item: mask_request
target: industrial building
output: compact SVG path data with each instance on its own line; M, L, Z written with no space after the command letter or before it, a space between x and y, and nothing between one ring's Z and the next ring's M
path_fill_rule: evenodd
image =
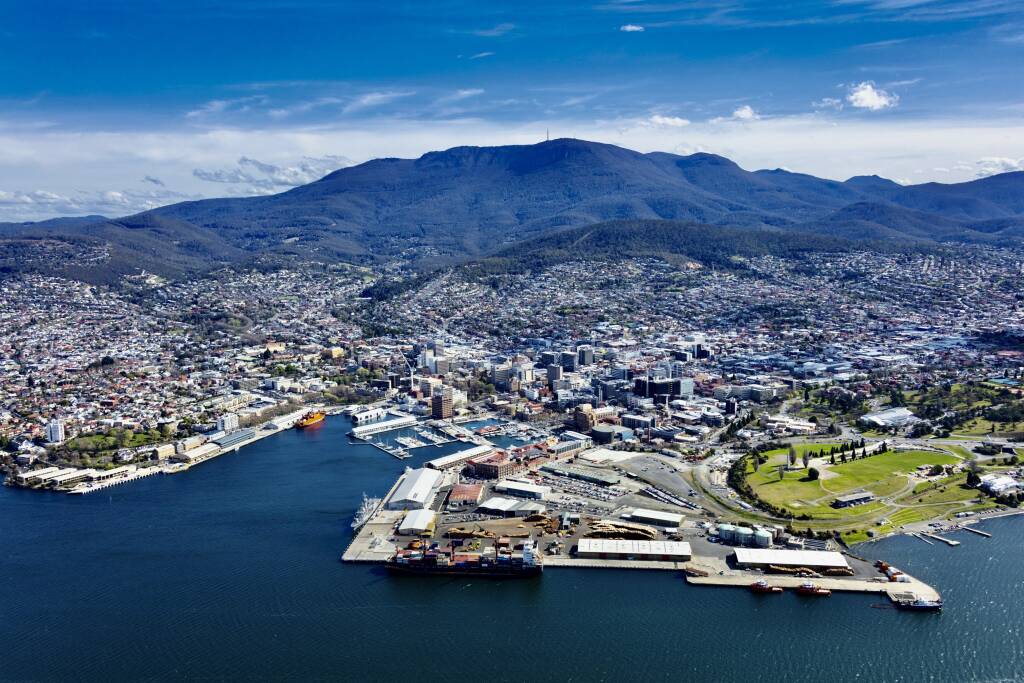
M499 515L505 517L527 517L534 514L542 514L547 510L543 504L526 501L519 501L501 497L493 497L482 503L477 509L479 512Z
M616 475L596 470L568 465L552 463L544 465L540 468L542 471L603 486L611 486L620 483L621 478Z
M733 554L736 566L740 568L753 569L765 569L771 566L799 568L806 568L814 570L835 569L849 569L848 563L840 553L828 551L791 550L751 548L737 548Z
M425 466L432 469L441 470L463 466L470 460L474 458L486 456L494 451L494 447L486 444L475 446L447 455L436 458L425 463Z
M226 450L245 442L254 439L256 435L255 429L250 428L238 430L212 440L213 443Z
M386 508L391 510L414 509L426 508L432 500L440 484L442 477L441 472L431 469L421 468L413 470L407 470L401 482L386 504Z
M576 553L578 557L586 558L651 560L680 561L688 561L692 558L691 545L685 542L601 539L594 539L584 538L579 540Z
M457 484L451 490L449 494L447 504L449 508L476 507L482 498L483 488L482 484Z
M435 527L436 515L432 510L426 509L416 509L408 511L399 526L398 531L399 535L418 535L426 533L432 533Z
M513 480L506 480L495 484L494 490L501 493L505 493L519 497L543 500L551 493L551 487Z
M351 434L357 438L364 438L377 433L384 432L405 427L409 427L416 424L416 418L410 415L403 415L403 416L392 419L360 426L356 427L351 430Z
M628 516L629 521L651 524L657 526L671 528L677 528L681 526L683 522L683 515L679 514L641 508L636 508Z

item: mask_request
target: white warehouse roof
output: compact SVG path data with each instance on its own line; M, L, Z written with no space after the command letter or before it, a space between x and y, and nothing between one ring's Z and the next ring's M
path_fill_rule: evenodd
M401 483L388 501L387 506L390 509L415 508L422 508L427 506L441 480L442 474L436 470L420 468L406 472Z
M630 519L635 520L643 520L658 524L677 527L681 525L683 520L683 515L679 514L641 508L636 508L630 515Z
M603 539L583 538L578 541L577 552L581 554L590 553L625 556L636 555L654 555L674 557L689 560L692 554L690 544L686 542Z
M489 454L495 449L490 445L479 445L428 461L425 465L430 468L440 470L465 462L473 458Z
M405 516L399 527L399 533L404 534L410 534L419 533L428 530L434 522L435 518L435 513L429 509L416 509L408 511Z
M741 565L769 565L834 568L849 568L848 564L844 557L839 552L823 551L768 549L735 548L735 555L737 563Z

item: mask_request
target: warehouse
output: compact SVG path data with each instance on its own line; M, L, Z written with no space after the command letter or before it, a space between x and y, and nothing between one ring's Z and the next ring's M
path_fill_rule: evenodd
M475 507L481 500L484 487L480 484L457 484L450 491L447 504L449 508Z
M596 484L603 486L611 486L620 483L621 479L615 475L597 470L588 468L562 464L547 464L540 467L541 471L578 480Z
M418 535L426 533L432 533L434 529L436 516L432 510L426 509L417 509L407 512L398 529L399 535Z
M584 538L579 540L576 553L578 557L586 558L651 560L678 561L689 561L692 556L690 544L685 542L602 539L594 539Z
M746 548L737 548L733 555L737 567L764 569L770 566L787 567L799 567L817 570L828 569L849 569L848 563L840 553L827 551L785 550Z
M551 487L513 480L506 480L495 484L494 490L501 493L505 493L519 497L543 500L551 493Z
M421 468L413 470L407 470L400 484L386 504L386 508L391 510L418 509L427 507L433 499L442 478L441 473L435 470Z
M683 525L683 515L679 514L640 508L632 510L634 511L627 516L631 521L645 523L668 528L677 528Z
M471 458L480 457L490 454L495 449L490 445L481 445L466 449L428 461L425 466L432 469L441 470L464 466Z
M546 507L539 503L524 501L518 501L507 498L499 497L494 497L489 499L480 505L477 510L482 513L499 515L503 517L527 517L536 514L541 514L545 512Z

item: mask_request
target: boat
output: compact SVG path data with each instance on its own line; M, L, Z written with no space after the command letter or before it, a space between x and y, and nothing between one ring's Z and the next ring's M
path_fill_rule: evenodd
M324 412L318 410L314 411L311 411L305 414L296 424L296 428L301 429L318 425L323 422L326 416Z
M370 498L364 493L362 498L362 502L355 514L351 526L353 530L358 530L367 522L381 501L379 498Z
M526 540L521 552L501 551L497 554L491 553L463 552L458 549L440 549L435 542L431 547L424 549L421 541L414 541L409 547L399 550L386 561L385 566L391 572L399 574L434 575L471 575L498 578L528 578L541 576L543 571L542 557L537 551L533 541Z
M783 592L783 588L769 584L766 580L762 579L750 584L750 590L755 593L770 594L779 593Z
M811 582L805 582L796 589L796 592L801 595L812 596L818 596L822 597L831 595L832 591L826 588L820 587Z
M897 600L896 605L898 609L913 611L939 611L943 608L943 603L941 599L933 600L929 600L922 598L913 598L915 599Z

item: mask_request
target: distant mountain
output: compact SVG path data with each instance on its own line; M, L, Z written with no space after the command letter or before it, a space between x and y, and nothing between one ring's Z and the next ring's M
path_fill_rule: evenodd
M272 196L185 202L114 220L0 225L0 262L4 262L4 243L13 240L75 240L108 245L117 256L117 270L143 267L171 275L255 259L308 259L372 263L401 258L415 263L444 264L491 253L507 245L537 239L558 230L613 220L668 220L760 230L823 234L844 239L1005 242L1024 238L1024 173L1010 173L960 184L903 186L876 176L860 176L841 182L783 170L746 171L727 158L703 153L684 156L659 152L644 154L615 146L572 139L562 139L530 145L491 147L458 147L412 159L379 159L338 170L315 182Z

